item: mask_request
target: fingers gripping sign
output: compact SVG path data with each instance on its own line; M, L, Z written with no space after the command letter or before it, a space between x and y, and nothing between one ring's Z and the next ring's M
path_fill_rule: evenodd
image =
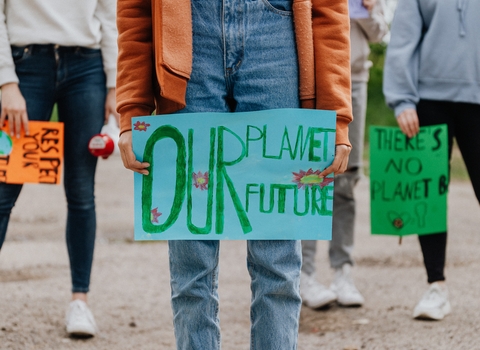
M28 117L25 100L20 91L17 83L8 83L1 87L2 94L1 101L0 128L4 125L6 119L8 118L9 122L9 132L12 137L20 138L20 132L23 126L26 135L29 135Z
M349 155L351 151L351 147L347 145L336 145L335 152L335 157L331 165L324 170L319 176L326 176L329 174L333 173L336 175L343 173L347 170Z
M412 109L407 109L398 115L397 120L399 126L403 133L410 138L414 137L419 131L419 121L418 116L416 110Z
M146 169L151 165L149 163L143 162L138 161L136 158L132 148L132 131L127 131L122 133L119 139L118 145L119 147L123 163L126 168L133 171L147 176L150 172Z

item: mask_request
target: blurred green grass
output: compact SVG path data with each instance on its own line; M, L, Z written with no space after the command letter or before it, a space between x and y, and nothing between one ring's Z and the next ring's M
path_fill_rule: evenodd
M382 90L383 74L383 70L386 46L383 44L372 44L371 49L370 60L372 61L373 65L370 70L370 79L368 85L368 97L366 123L367 125L365 132L365 140L369 139L369 125L384 126L396 126L397 124L392 110L386 105Z
M55 122L59 121L58 120L58 117L57 106L55 103L52 113L52 117L51 115L50 121Z
M382 126L397 126L393 111L386 105L382 90L383 70L386 46L385 44L372 44L370 59L373 64L370 71L370 79L368 85L368 101L367 108L365 138L364 161L364 171L367 176L369 173L369 128L371 125ZM458 147L455 142L452 152L451 169L451 179L459 181L468 181L469 177Z

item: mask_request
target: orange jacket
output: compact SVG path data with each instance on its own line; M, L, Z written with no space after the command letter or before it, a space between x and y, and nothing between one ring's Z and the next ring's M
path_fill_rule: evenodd
M119 53L117 79L117 109L120 114L120 132L131 130L131 117L150 115L154 110L156 114L171 113L185 107L185 93L192 66L192 32L190 0L117 0L117 17ZM348 138L348 124L352 121L350 79L350 54L348 0L294 0L293 8L299 66L299 92L302 108L333 110L337 112L337 129L336 144L350 145Z

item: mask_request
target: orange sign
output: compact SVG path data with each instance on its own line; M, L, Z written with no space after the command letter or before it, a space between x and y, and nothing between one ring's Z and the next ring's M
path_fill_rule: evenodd
M29 121L30 136L25 135L23 129L20 138L12 137L8 135L8 126L0 130L0 182L15 184L32 183L60 184L63 162L63 123L57 122L51 122Z

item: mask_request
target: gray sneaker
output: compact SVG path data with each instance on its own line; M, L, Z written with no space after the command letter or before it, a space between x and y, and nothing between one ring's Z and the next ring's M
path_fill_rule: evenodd
M337 298L337 304L344 306L362 306L364 303L364 298L358 290L354 284L351 271L352 267L350 264L344 264L342 267L335 270L334 279L330 287L331 290L336 294Z
M70 302L67 309L65 322L66 326L67 333L71 336L88 337L94 336L98 331L93 315L84 301L76 299Z
M413 317L416 319L440 320L442 319L451 312L451 306L449 300L448 290L446 286L442 286L437 282L431 284L428 290L424 294L421 299L416 306L413 313Z

